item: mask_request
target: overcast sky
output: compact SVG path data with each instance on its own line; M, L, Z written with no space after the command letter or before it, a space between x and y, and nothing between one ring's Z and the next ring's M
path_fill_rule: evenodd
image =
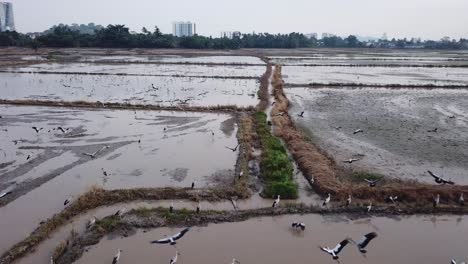
M365 36L381 36L385 31L389 37L416 37L438 39L444 36L468 38L468 0L280 0L234 0L228 1L216 0L22 0L10 0L14 5L15 21L18 32L42 31L57 23L86 23L93 22L104 25L113 24L124 24L139 32L144 25L151 30L156 24L164 33L171 33L171 22L181 20L189 20L197 23L197 32L202 35L219 36L221 31L261 32L280 33L299 32L308 33L315 32L319 33L328 32L343 36L354 34Z

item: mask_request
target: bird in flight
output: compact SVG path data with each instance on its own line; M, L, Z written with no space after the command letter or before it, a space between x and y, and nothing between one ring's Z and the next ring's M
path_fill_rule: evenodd
M431 130L426 131L432 133L437 133L438 129L439 128L435 128Z
M453 259L451 259L451 264L457 264L457 262ZM466 262L462 261L464 262L460 262L460 264L466 264Z
M63 205L66 206L70 204L73 198L74 197L70 196L65 200Z
M338 260L339 259L338 255L342 250L349 242L349 241L350 240L346 239L342 241L337 245L334 248L324 247L319 246L320 249L325 252L331 255L334 260Z
M291 226L293 227L291 228L298 229L302 229L300 230L304 231L306 227L304 223L298 222L293 222Z
M39 133L42 129L43 130L42 126L41 128L39 128L35 126L34 126L31 128L37 132L35 133Z
M0 195L0 199L5 197L13 193L10 191L7 192L1 193Z
M358 129L354 131L353 134L363 133L364 131L362 129Z
M172 259L171 257L170 264L174 264L178 261L177 260L179 254L176 250L176 253L174 257Z
M240 145L240 142L235 148L231 148L226 146L224 147L234 152L237 151L237 150Z
M95 157L96 159L97 154L98 154L105 149L109 148L109 146L103 146L102 148L93 153L82 153L82 154L90 157L94 159Z
M446 180L443 178L434 174L434 173L428 170L427 172L433 177L436 183L441 184L448 184L452 185L456 184L454 182L450 180Z
M149 243L156 244L166 244L175 245L177 240L178 240L184 236L190 229L189 228L185 228L180 232L172 236L162 239L152 241Z
M379 181L379 179L373 180L365 179L365 180L369 185L369 187L375 187L377 182Z
M342 161L345 163L349 163L350 164L356 161L358 161L360 160L355 158L351 158L347 160Z
M302 118L304 117L304 115L305 111L303 111L299 114L297 115Z
M357 242L351 239L349 240L357 246L359 251L363 254L367 253L367 250L365 249L372 240L378 236L377 233L373 232L372 232L365 235L359 240Z

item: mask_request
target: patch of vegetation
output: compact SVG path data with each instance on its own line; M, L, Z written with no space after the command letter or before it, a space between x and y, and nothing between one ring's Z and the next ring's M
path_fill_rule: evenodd
M359 171L355 171L350 175L349 180L352 182L360 183L365 182L366 179L374 181L375 180L379 180L379 181L384 179L384 175L379 174L375 173Z
M122 223L120 217L116 216L110 216L97 221L96 226L108 233L118 228Z
M152 210L149 208L145 207L141 206L143 207L140 207L136 209L132 210L133 213L138 216L143 217L148 217L152 214Z
M273 198L280 194L282 198L289 199L297 198L298 194L298 189L297 184L292 180L293 172L293 166L289 158L286 150L280 140L272 135L270 131L270 128L267 123L267 117L265 113L261 112L257 112L255 116L256 117L257 133L259 135L262 147L262 160L260 163L262 178L267 182L263 194L268 197Z

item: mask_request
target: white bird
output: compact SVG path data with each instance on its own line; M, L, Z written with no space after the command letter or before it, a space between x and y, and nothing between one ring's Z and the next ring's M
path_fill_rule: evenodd
M389 196L389 200L393 203L396 203L398 199L398 196Z
M327 206L327 205L331 200L331 195L329 192L328 195L326 199L324 201L322 205L323 206Z
M5 197L11 194L13 192L9 191L7 192L3 192L5 193L0 194L0 199Z
M231 264L240 264L240 262L236 259L234 257Z
M120 217L126 212L126 208L124 207L123 207L117 211L114 215L115 216L120 216Z
M369 213L372 209L372 202L370 202L370 203L367 207L367 212Z
M377 233L373 232L372 232L363 236L359 241L355 242L354 240L349 240L352 242L357 246L359 251L364 254L367 253L367 250L365 249L370 242L372 240L377 237Z
M170 264L175 264L177 262L178 256L179 254L177 250L176 253L174 257L172 259L171 257Z
M196 208L196 213L200 213L201 207L201 205L199 201Z
M342 161L345 163L349 163L350 164L356 161L358 161L360 160L355 158L351 158L347 160Z
M459 199L459 204L462 206L464 206L464 195L465 194L461 193Z
M457 262L453 259L451 259L451 264L457 264ZM460 262L460 264L466 264L466 262L462 261L464 262Z
M73 198L73 196L70 196L65 200L63 205L66 206L69 204L70 204L70 203Z
M94 215L89 221L87 224L87 229L91 228L96 222L96 218Z
M118 249L117 253L114 257L112 263L113 264L117 264L119 261L121 254L122 250L120 249Z
M350 206L350 205L352 201L352 199L351 194L349 194L347 199L346 202L346 207Z
M349 242L349 240L347 239L345 239L337 245L336 244L335 248L331 249L328 247L321 247L319 246L320 249L325 252L329 254L333 257L334 260L336 260L339 258L338 255L342 250Z
M362 129L358 129L354 131L353 134L363 133L363 130Z
M435 208L439 206L440 200L440 195L438 194L434 197L433 198L433 207Z
M109 146L103 146L102 148L93 153L82 153L82 154L90 157L94 159L95 157L96 159L97 154L98 154L105 149L109 148Z
M155 244L165 244L169 243L171 245L175 245L177 240L181 238L190 230L189 228L185 228L180 232L170 237L158 240L151 241L150 243Z
M277 195L277 197L274 201L272 205L273 208L277 207L278 206L279 206L280 199L280 195Z
M50 258L50 264L54 264L54 259L52 255Z
M305 226L306 227L304 223L298 222L293 222L291 226L296 229L298 229L305 230Z

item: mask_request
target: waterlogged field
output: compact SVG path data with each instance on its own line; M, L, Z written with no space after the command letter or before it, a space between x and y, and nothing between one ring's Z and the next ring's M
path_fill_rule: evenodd
M82 73L103 74L126 75L170 76L215 77L222 77L227 78L232 77L258 78L265 72L265 66L241 66L225 65L221 66L217 65L194 65L186 64L182 65L164 64L153 64L149 65L145 64L107 64L85 63L43 63L22 67L6 68L6 71L15 72L30 72L53 73Z
M326 56L320 55L308 57L295 56L297 57L286 56L270 57L272 63L288 66L298 66L302 65L305 66L328 65L332 66L335 65L364 66L375 66L402 67L406 66L433 67L468 67L468 58L458 58L436 57L397 57L391 56L387 57L377 56L373 56L370 53L369 56L356 56L352 55L342 56Z
M234 257L241 263L265 263L280 264L290 262L293 258L295 263L337 263L329 255L321 251L318 246L333 247L347 237L359 240L363 235L373 231L379 235L367 246L368 254L362 255L353 244L348 244L339 255L341 263L381 263L385 264L402 263L449 263L451 258L463 259L466 252L463 244L466 239L466 219L457 216L419 217L412 217L391 219L379 217L354 220L339 216L298 215L259 218L237 223L213 224L206 227L193 227L175 246L151 244L149 242L180 231L182 228L162 228L136 234L125 238L112 236L106 237L97 245L90 248L76 263L110 263L117 250L122 248L121 263L154 263L155 258L162 263L174 257L177 250L180 254L177 259L182 263L188 262L197 264L208 263L231 263ZM293 221L305 222L306 228L303 233L290 228ZM440 237L451 237L444 243L440 244ZM401 252L412 252L407 254Z
M185 64L183 63L192 64L228 64L251 65L264 65L265 63L260 59L256 57L244 56L193 56L189 57L180 55L163 55L159 56L82 56L78 61L87 62L134 62L157 63L176 63Z
M468 184L468 180L466 176L468 155L468 143L465 138L468 128L468 90L437 89L431 90L369 88L364 89L290 88L285 91L292 105L291 111L293 119L301 128L305 129L317 144L335 159L337 163L349 169L380 173L391 177L411 179L433 183L433 179L427 174L426 170L431 170L435 173L450 178L459 184ZM358 157L359 161L346 165L342 161ZM303 118L294 115L302 111L306 111ZM362 129L364 133L352 134L356 129ZM438 132L429 132L436 128Z
M307 84L311 83L318 84L342 84L385 85L411 85L421 86L426 85L435 86L458 85L463 86L468 85L468 69L464 68L447 68L395 67L332 67L320 66L316 67L296 66L285 66L283 69L283 78L287 84Z
M63 201L70 195L77 197L92 186L100 186L106 189L123 189L143 187L190 187L194 180L197 188L222 184L231 183L234 173L237 155L224 146L234 147L237 143L236 135L237 127L235 117L226 114L188 113L179 112L83 110L41 107L12 107L0 106L1 120L0 143L2 147L2 162L0 184L0 193L11 190L13 200L8 204L0 208L0 237L9 239L0 239L0 251L5 251L14 243L27 236L38 223L63 209ZM94 159L84 154L99 151ZM38 134L30 126L43 128ZM18 228L8 227L16 221ZM56 128L63 128L65 133Z
M78 101L114 103L148 104L166 106L173 106L181 104L189 106L202 106L235 105L242 107L257 105L258 101L256 93L259 85L257 80L249 79L222 79L175 77L133 76L80 75L72 74L40 74L18 73L0 73L0 98L8 100L40 100L63 101Z

